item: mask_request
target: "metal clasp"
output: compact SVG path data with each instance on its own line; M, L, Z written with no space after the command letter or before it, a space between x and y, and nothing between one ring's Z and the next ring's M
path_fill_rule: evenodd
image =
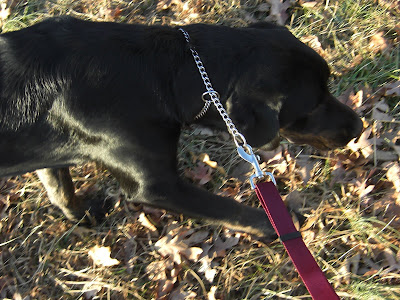
M237 151L240 156L245 160L250 163L251 163L255 171L255 173L254 174L250 176L250 184L252 189L255 189L254 179L261 179L267 177L269 177L272 182L276 185L276 181L272 173L268 172L263 172L260 167L257 156L254 153L251 146L247 144L242 145L244 146L237 145Z

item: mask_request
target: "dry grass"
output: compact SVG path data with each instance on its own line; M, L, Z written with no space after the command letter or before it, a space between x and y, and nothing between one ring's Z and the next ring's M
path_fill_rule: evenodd
M42 186L34 174L2 179L0 185L0 299L151 299L165 295L171 299L310 299L307 292L279 242L265 245L244 234L238 234L222 228L209 227L197 221L136 205L124 200L117 184L108 174L90 164L72 169L79 192L98 193L115 200L116 205L105 222L92 229L87 229L66 221L58 210L49 204ZM281 193L289 204L302 212L307 218L302 227L303 238L342 299L398 299L400 295L400 197L400 185L398 173L400 108L398 94L388 95L386 84L399 80L399 7L397 1L345 1L303 1L303 6L293 0L286 22L294 33L312 46L328 60L333 69L332 90L345 102L354 107L365 120L366 127L372 129L371 133L350 147L332 152L318 152L308 147L302 148L284 143L276 153L263 153L270 171L274 170ZM87 19L154 24L177 24L193 22L217 23L240 26L269 17L270 11L263 1L221 1L217 0L163 1L75 1L71 0L29 1L9 1L11 15L3 21L3 31L16 30L53 15L68 14ZM251 205L259 205L243 175L247 170L236 156L232 143L221 133L196 134L188 128L182 135L179 157L183 177L190 170L195 172L202 153L206 153L224 169L211 168L205 188L234 197ZM97 245L111 248L111 256L120 263L107 267L94 261L89 252Z

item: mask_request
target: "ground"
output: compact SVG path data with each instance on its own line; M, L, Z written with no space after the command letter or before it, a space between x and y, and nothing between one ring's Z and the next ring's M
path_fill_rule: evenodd
M400 295L400 133L400 49L400 5L398 1L382 0L303 1L277 0L261 1L181 0L143 1L100 1L88 0L16 1L1 1L0 22L3 32L20 29L50 16L69 14L81 18L102 21L154 24L183 24L200 22L242 26L255 21L267 20L286 25L296 36L319 52L330 64L333 75L330 86L336 96L354 109L363 118L365 130L360 139L352 141L347 147L324 153L308 147L293 146L283 140L277 152L262 152L263 168L274 173L280 192L287 203L301 211L306 219L300 230L308 247L342 299L398 299ZM51 206L41 184L34 173L0 179L0 299L295 299L311 299L279 241L265 244L245 234L234 232L222 227L211 227L199 221L125 201L118 185L108 173L90 163L72 168L73 178L79 193L96 193L115 200L115 207L104 223L90 229L68 222L57 209ZM260 205L246 180L249 167L238 158L228 134L201 128L187 128L181 138L179 157L182 176L208 189L254 206Z

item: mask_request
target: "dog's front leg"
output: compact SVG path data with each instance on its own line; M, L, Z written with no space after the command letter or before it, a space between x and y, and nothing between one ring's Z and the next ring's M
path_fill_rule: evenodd
M167 182L159 182L148 188L146 199L152 205L187 215L196 218L203 219L214 224L221 224L233 229L250 233L268 239L274 239L276 235L264 211L260 209L248 206L240 203L231 198L219 196L178 179L176 184L171 184L171 181Z
M75 220L80 217L76 214L79 210L77 200L75 196L74 186L69 172L69 168L67 167L65 168L49 168L37 170L36 172L38 176L45 188L50 201L53 204L60 208L68 219Z

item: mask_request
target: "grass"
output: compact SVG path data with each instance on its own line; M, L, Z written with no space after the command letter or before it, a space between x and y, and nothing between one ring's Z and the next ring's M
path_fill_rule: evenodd
M206 237L193 247L216 247L218 241L229 241L236 234L219 227L210 227L198 221L136 205L123 199L118 186L108 173L89 165L73 167L73 178L81 192L96 192L114 200L116 204L106 221L93 229L87 229L66 221L58 210L50 205L36 176L31 174L0 180L0 298L27 299L152 299L161 294L160 289L167 286L163 275L173 282L170 299L183 299L311 299L279 241L266 245L245 234L239 234L239 243L222 251L209 262L216 275L210 283L201 268L203 261L182 258L182 263L166 270L169 260L158 252L156 245L176 221L180 231L187 228L206 233ZM270 171L274 170L281 193L290 205L296 207L306 218L301 230L306 243L342 299L398 299L400 295L400 241L399 197L387 172L390 165L399 161L375 161L347 148L327 153L283 143L281 156L276 156L268 167ZM365 91L363 101L367 108L358 110L368 126L372 126L371 111L376 102L383 101L389 104L392 120L373 133L376 140L391 139L389 134L399 132L399 97L382 95L381 88L387 83L399 80L400 61L398 23L400 12L396 1L343 0L339 1L318 1L315 7L304 7L296 3L291 6L287 25L298 38L316 36L321 45L317 49L330 64L332 71L331 89L338 97L348 91ZM167 10L160 7L157 1L78 1L68 0L34 1L17 2L10 15L3 23L3 31L18 30L49 16L67 14L86 19L153 24L180 24L186 22L201 22L243 26L254 20L264 20L270 13L260 8L266 1L202 1L188 0L185 8L173 0ZM258 205L257 199L244 181L243 170L233 145L222 133L211 133L207 136L196 134L190 127L182 134L178 156L183 177L186 169L195 169L200 153L206 153L228 173L213 169L212 178L204 187L218 193L226 193L250 205ZM93 263L87 252L95 245L109 246L113 257L122 263L112 267L102 267ZM387 50L378 50L370 48L370 40L382 31ZM375 151L393 152L392 148L374 143ZM152 232L149 225L140 220L142 212L159 233ZM148 270L151 263L159 263L158 273Z

